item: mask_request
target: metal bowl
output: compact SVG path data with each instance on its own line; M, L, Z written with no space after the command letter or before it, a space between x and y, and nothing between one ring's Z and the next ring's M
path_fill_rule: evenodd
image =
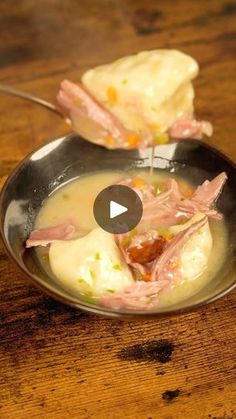
M228 180L217 204L218 210L224 214L229 234L227 257L220 271L208 284L192 297L175 305L157 309L153 311L136 311L129 309L109 309L88 302L81 296L73 295L57 283L56 279L45 271L41 265L34 249L25 251L24 243L34 225L35 218L43 202L58 186L80 175L102 170L120 170L125 171L136 168L149 169L151 162L152 150L148 149L144 151L110 151L87 142L73 134L55 140L33 152L18 165L6 182L2 190L0 198L0 231L7 253L25 275L49 295L67 304L86 311L113 317L153 317L193 309L216 300L231 291L236 285L235 274L236 260L235 256L236 244L236 196L235 192L236 184L236 168L233 162L217 150L197 140L186 140L176 143L159 146L155 149L154 167L165 171L174 172L196 185L201 183L206 179L210 179L223 170L228 174Z

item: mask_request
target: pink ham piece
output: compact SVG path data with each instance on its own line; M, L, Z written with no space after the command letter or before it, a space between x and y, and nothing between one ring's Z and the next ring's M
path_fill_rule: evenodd
M158 226L159 225L164 226L168 226L176 224L182 219L186 218L188 219L198 212L201 212L214 219L220 219L221 215L215 210L211 208L219 195L227 178L226 172L223 172L211 181L206 181L200 186L196 190L191 199L188 199L183 196L180 191L177 182L173 179L167 183L167 190L154 197L145 203L143 207L143 217L140 223L151 221Z
M117 309L118 308L127 308L139 310L146 309L150 309L156 306L158 302L158 294L171 283L169 280L163 279L165 280L152 282L138 281L131 286L125 289L123 293L110 295L106 295L100 298L99 302L104 306Z
M75 226L72 224L68 222L63 222L65 223L61 224L51 227L39 230L36 230L32 231L27 241L26 242L26 248L28 248L38 246L46 246L51 243L57 240L67 240L72 239L76 230Z
M135 133L127 129L120 120L93 96L82 84L66 80L62 81L60 90L57 96L57 101L60 109L72 124L72 128L81 135L90 141L111 148L144 148L152 145L153 140L151 132L148 127L139 142L134 146L129 146L128 140L129 135L135 135ZM211 123L204 121L198 121L192 117L184 117L177 120L168 131L171 139L182 139L193 138L200 139L204 135L211 136L213 131Z
M127 141L127 137L133 133L127 129L115 115L104 106L80 83L76 84L67 80L62 81L60 90L57 96L57 101L61 110L64 114L71 122L73 129L88 140L110 148L130 148ZM197 138L202 138L203 135L211 136L213 131L212 125L206 121L198 121L192 117L183 117L175 122L169 130L170 137L174 139ZM143 148L152 145L152 136L147 126L147 131L141 140L134 148ZM112 141L107 141L108 136Z
M213 130L212 124L210 122L204 121L198 121L195 119L191 117L187 117L179 119L172 125L172 126L169 130L169 134L171 138L176 139L188 139L186 138L201 139L205 133L208 137L212 136Z
M216 219L221 219L221 215L215 210L210 208L215 202L220 194L225 183L227 179L227 176L225 172L222 172L211 181L207 180L201 185L197 187L197 188L190 200L187 200L179 202L177 208L179 212L189 213L188 218L193 216L197 212L201 212L211 218Z
M197 188L191 199L184 198L175 179L168 181L166 190L154 197L154 189L149 189L147 194L143 192L146 191L146 185L138 189L133 188L132 178L123 179L120 183L131 187L138 192L143 202L143 216L139 224L136 229L136 235L131 237L131 241L144 239L148 232L151 232L153 228L166 227L177 224L181 221L192 218L196 213L200 212L214 219L220 219L221 215L216 210L209 208L214 204L220 193L227 178L227 174L223 172L210 181L206 181ZM116 235L116 240L122 254L127 264L142 276L150 275L150 264L143 264L131 262L128 250L130 246L124 245L130 237L128 233L124 235Z
M106 137L109 135L114 139L122 143L125 141L125 137L128 133L128 131L116 117L107 109L101 104L79 83L76 84L64 79L61 84L61 88L57 96L57 100L60 107L64 114L71 119L73 129L93 142L104 143Z
M221 192L222 189L227 179L227 176L225 172L222 172L211 181L207 180L201 185L197 187L196 191L195 192L192 197L191 201L194 202L199 203L203 203L209 207L213 203L215 202Z
M154 193L155 191L153 185L149 184L145 182L144 183L142 187L135 187L135 184L139 177L131 177L127 178L124 178L115 184L118 185L122 185L127 186L131 188L135 191L142 201L143 202L148 201L154 197Z
M197 231L206 224L207 220L206 216L199 221L191 225L191 226L177 234L170 242L169 244L162 254L157 258L156 262L153 263L150 280L153 281L158 281L163 279L161 278L166 278L170 277L169 273L173 273L168 271L168 266L171 261L172 260L177 257L180 251L189 238Z
M151 272L151 282L140 281L136 281L136 283L125 289L123 293L111 295L105 295L100 299L100 303L106 307L115 308L146 309L150 309L154 307L158 304L158 297L159 293L169 286L174 276L180 274L169 268L169 263L178 256L182 248L189 238L197 231L207 223L207 216L202 219L176 235L171 241L166 249L162 254L153 264Z

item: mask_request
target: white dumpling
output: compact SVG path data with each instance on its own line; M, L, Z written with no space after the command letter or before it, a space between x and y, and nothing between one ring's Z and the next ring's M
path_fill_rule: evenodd
M210 229L208 221L206 224L190 237L184 246L180 253L180 267L183 279L188 279L190 280L194 279L203 273L208 264L210 255L212 250L213 242L212 235ZM174 234L176 234L190 226L192 224L200 220L205 215L198 213L189 221L181 225L177 225L170 228L170 231Z
M198 73L198 64L193 58L177 50L163 50L143 51L135 55L124 57L110 64L100 66L85 72L82 78L83 85L102 103L116 115L126 128L137 131L144 131L147 126L151 129L158 132L165 132L179 118L185 115L192 115L193 111L193 104L194 92L191 81Z
M51 268L53 273L58 279L63 286L74 292L97 296L123 291L127 287L134 283L133 277L128 267L122 257L116 243L113 235L106 232L100 228L96 228L84 237L78 239L67 241L57 241L51 244L49 252L49 259Z

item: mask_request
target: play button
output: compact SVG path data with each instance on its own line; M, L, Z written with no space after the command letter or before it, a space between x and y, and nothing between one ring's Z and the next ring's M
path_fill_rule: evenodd
M109 233L118 234L122 234L130 231L135 228L141 219L143 210L141 199L134 190L124 185L112 185L101 191L97 196L94 203L93 211L95 219L99 226Z
M114 201L111 201L110 204L110 217L111 219L116 217L128 211L128 208L121 205Z

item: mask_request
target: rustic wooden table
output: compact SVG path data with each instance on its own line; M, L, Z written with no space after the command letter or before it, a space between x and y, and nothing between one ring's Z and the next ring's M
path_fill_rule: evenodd
M67 307L44 295L24 278L8 259L0 246L0 278L1 318L0 364L1 418L132 418L149 419L221 418L230 419L236 417L235 400L235 293L199 311L160 320L140 321L109 320L85 314ZM61 80L66 77L76 82L85 69L140 50L156 48L177 48L196 57L201 67L201 74L195 84L197 93L197 114L214 122L215 135L209 141L236 160L235 136L236 128L235 108L236 104L235 83L236 65L236 2L215 0L191 2L187 0L157 2L153 0L86 0L52 1L40 0L2 0L0 4L0 81L37 94L53 101ZM35 105L15 98L0 96L0 180L1 186L20 159L35 148L53 138L68 132L68 128L60 118Z

